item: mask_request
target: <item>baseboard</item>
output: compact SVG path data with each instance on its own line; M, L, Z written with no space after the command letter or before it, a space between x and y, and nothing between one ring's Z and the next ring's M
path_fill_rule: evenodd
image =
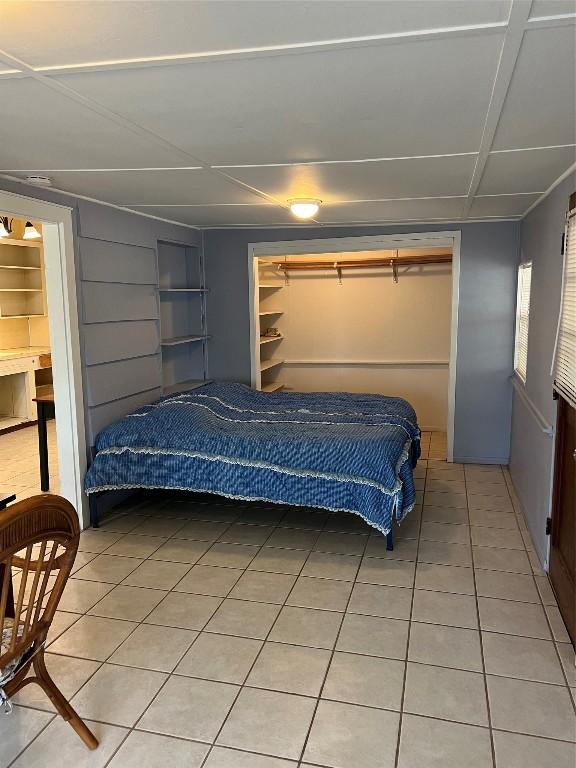
M484 464L491 465L489 464L508 465L509 463L509 456L503 457L476 457L458 456L454 455L453 462L457 463L472 464Z

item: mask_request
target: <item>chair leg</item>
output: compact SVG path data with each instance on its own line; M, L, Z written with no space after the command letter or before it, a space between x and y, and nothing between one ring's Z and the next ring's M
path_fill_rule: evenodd
M393 534L391 530L387 535L386 538L386 550L389 551L393 551L394 549L394 545Z
M59 713L65 721L69 722L72 727L80 737L86 746L91 749L96 749L98 742L96 738L61 692L51 677L46 667L44 657L43 651L41 651L33 658L33 665L37 681L48 696Z

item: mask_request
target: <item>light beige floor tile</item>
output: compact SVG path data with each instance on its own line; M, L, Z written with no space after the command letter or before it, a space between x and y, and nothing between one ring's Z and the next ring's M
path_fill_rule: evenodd
M510 572L525 574L531 574L532 571L528 557L524 551L516 550L507 550L485 547L472 547L474 564L476 569Z
M413 591L409 588L391 587L358 583L354 585L348 609L349 613L369 615L387 618L409 619L410 615Z
M313 647L333 649L343 617L341 613L290 607L283 607L269 636L269 640Z
M550 606L556 606L557 604L548 576L535 576L534 579L543 604Z
M556 606L545 606L545 609L552 632L554 638L557 642L566 643L570 642L570 638L566 628L566 626L559 610Z
M177 674L223 682L242 684L262 646L262 641L248 638L214 634L203 632L183 658L176 670Z
M260 548L256 546L228 544L218 542L211 547L204 556L200 559L199 564L206 565L219 566L233 568L246 568L257 553Z
M270 537L267 541L267 546L272 547L279 547L283 548L308 550L312 549L320 534L320 531L314 530L305 530L285 528L278 528Z
M72 705L81 717L128 727L133 726L157 693L167 678L163 673L109 664L103 664L71 701Z
M495 510L470 510L470 525L475 526L488 527L498 529L518 530L518 525L514 512L503 512Z
M421 540L463 544L468 544L470 540L470 530L468 525L456 524L449 524L441 522L436 522L426 521L422 523L421 532Z
M174 587L174 591L181 592L185 592L220 597L226 597L243 573L242 569L227 568L212 566L197 565L193 567L183 579Z
M405 695L403 708L404 712L447 720L452 720L473 725L488 726L488 719L485 685L483 675L478 673L454 669L449 669L421 664L408 663Z
M518 530L508 530L500 528L495 528L472 526L471 531L472 542L473 546L490 547L525 551L524 543Z
M301 752L315 708L315 699L264 690L243 688L217 740L217 744L244 749L297 760ZM258 728L253 727L254 723L258 723Z
M202 762L209 750L208 745L141 731L132 731L117 753L109 764L109 768L185 768L200 768Z
M557 768L573 768L576 763L576 746L572 744L524 735L494 731L494 741L496 760L496 768L542 768L546 766Z
M54 715L49 713L15 706L10 716L0 716L0 768L6 768L12 761L37 735L50 721Z
M283 549L264 547L256 556L249 565L248 569L258 571L289 574L294 575L299 574L308 556L308 551Z
M172 592L167 595L150 614L146 619L146 623L194 630L202 630L222 602L220 598L206 596Z
M95 559L97 555L96 553L84 552L78 551L75 558L71 573L74 573L88 563Z
M140 536L129 534L125 534L119 541L114 544L107 550L107 554L112 555L117 555L125 557L142 558L147 558L163 544L167 542L167 538L155 536Z
M105 661L136 627L136 623L92 616L83 616L57 639L50 647L50 652L100 661Z
M179 529L175 537L181 539L192 539L206 541L216 541L226 530L229 526L229 522L210 522L198 520L194 520Z
M411 561L399 560L387 560L376 558L364 557L357 576L357 581L363 583L368 583L380 585L409 587L413 587L415 568L415 563Z
M550 640L550 633L543 607L537 604L523 603L513 601L480 597L478 603L481 626L483 630L521 636L538 638Z
M211 545L209 542L203 542L186 539L170 539L149 556L151 560L162 560L182 563L195 564L207 551Z
M98 556L93 560L74 574L73 579L97 581L114 584L118 584L144 561L134 557L125 557L103 554Z
M476 602L476 598L472 596L432 591L415 590L412 617L414 621L448 625L456 627L461 627L474 629L478 627L478 620Z
M82 532L78 548L80 552L97 553L103 552L119 540L123 534L115 533L108 533L104 531L90 529Z
M573 707L567 688L548 684L488 675L487 679L492 723L494 728L538 736L574 742L576 738L576 721Z
M263 545L275 528L270 526L258 525L249 525L236 523L231 526L219 537L219 541L236 544Z
M140 523L136 528L132 529L131 533L139 535L168 538L174 535L183 528L186 524L185 520L181 519L173 519L162 517L151 517L149 518L141 518Z
M291 528L300 528L314 530L321 530L331 513L317 509L306 509L300 510L296 508L289 507L279 521L280 526Z
M433 476L429 478L426 478L426 490L436 492L442 492L449 491L463 493L466 491L466 486L463 474L458 474L457 477L448 472L444 472L441 476ZM443 475L448 475L447 477L443 477Z
M564 684L564 678L553 641L483 632L483 644L486 672L491 674L557 684Z
M286 515L285 509L279 506L260 506L256 503L245 506L237 520L238 523L249 525L274 526L279 524Z
M249 686L318 697L331 656L330 651L314 648L267 642L264 646L246 682Z
M113 584L75 579L69 579L59 603L59 609L65 611L79 613L84 613L92 607L108 593L113 589Z
M431 541L421 541L418 553L418 562L426 562L435 564L461 566L468 566L472 565L471 549L469 544L459 544Z
M283 574L270 573L254 571L246 571L241 577L230 593L230 597L240 599L271 603L277 603L282 604L286 599L296 580L294 576Z
M63 633L67 629L80 618L81 614L60 611L56 611L47 637L47 647Z
M139 729L183 738L210 742L214 740L232 705L239 689L234 685L172 675L164 687L140 720L138 724Z
M394 763L399 722L399 715L393 712L329 701L321 701L318 706L303 758L310 762L342 768L393 768Z
M538 593L532 576L520 574L494 571L476 570L476 582L478 595L482 597L492 597L538 604L540 601Z
M488 729L475 726L449 722L407 714L403 716L398 768L464 768L493 768L490 738Z
M405 663L402 661L340 652L336 652L333 657L322 693L322 698L380 708L399 710L401 705Z
M574 648L570 643L557 643L556 645L560 658L569 686L576 687L576 666Z
M280 606L266 603L259 603L229 599L225 599L206 626L207 631L225 634L241 636L258 639L264 639L270 630L280 610Z
M348 582L306 577L299 577L285 602L291 606L337 611L345 611L352 588L352 583Z
M113 654L110 659L111 663L136 667L143 669L165 672L172 672L180 660L197 637L198 632L170 627L157 626L149 624L141 624Z
M513 512L513 506L509 496L504 496L484 494L478 494L468 493L468 505L470 510L496 510Z
M399 524L395 524L393 531L394 542L404 539L418 539L422 516L420 509L415 509Z
M88 750L74 730L61 717L56 717L45 730L26 750L13 765L17 768L58 768L58 766L74 766L74 768L103 768L127 734L126 728L89 721L85 722L100 743L95 751Z
M395 560L412 561L416 560L417 546L417 540L406 538L394 539L394 547L392 551L387 550L386 539L382 536L371 536L366 551L366 556L381 558L388 560Z
M215 746L212 750L203 768L294 768L294 762L278 758L260 755L250 752L245 752L229 748Z
M302 575L307 576L350 581L354 580L361 562L361 558L353 555L335 554L314 551L310 553L302 570ZM286 552L301 553L297 550L282 550Z
M160 602L167 593L156 589L146 589L119 585L110 592L89 611L89 615L101 616L109 618L122 619L132 621L142 621Z
M426 563L418 563L416 570L416 580L415 585L417 589L425 589L442 592L461 594L474 595L475 591L474 573L471 567L449 566Z
M411 626L408 659L411 661L472 671L482 671L482 666L479 633L474 630L413 622Z
M100 666L100 662L49 653L45 653L45 660L48 671L56 684L68 700L73 696ZM55 709L47 695L39 685L33 683L24 687L12 697L13 703L55 713ZM34 675L32 670L29 676Z
M426 491L424 498L424 504L427 506L453 507L462 508L466 508L467 504L466 496L466 492L450 492Z
M113 514L109 517L104 517L100 523L100 530L108 532L127 534L131 532L136 528L140 526L145 518L140 515L127 513L121 513L119 514Z
M423 510L423 521L428 522L434 522L448 524L462 524L467 525L469 522L468 510L465 508L438 507L424 505Z
M148 560L143 563L124 580L121 584L130 586L163 590L170 590L183 578L190 568L188 564L152 560Z
M346 614L341 629L337 644L337 650L382 657L401 659L405 659L408 634L408 622L392 619Z
M314 549L323 552L339 554L362 555L368 540L365 535L350 533L322 532L314 545Z

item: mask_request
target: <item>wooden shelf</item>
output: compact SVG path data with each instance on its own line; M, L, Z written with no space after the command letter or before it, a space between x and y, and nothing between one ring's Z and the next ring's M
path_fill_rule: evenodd
M0 245L10 245L24 247L32 247L41 248L43 245L43 241L40 239L23 240L12 238L0 238Z
M262 289L280 289L284 287L284 285L283 284L279 284L273 283L274 284L264 283L259 283L259 288Z
M162 293L206 293L208 289L198 288L176 288L160 287L159 290Z
M25 292L42 293L42 288L0 288L0 292L12 292L12 293L16 292L20 293L21 292Z
M281 390L285 384L277 382L273 382L271 383L262 385L261 390L269 393Z
M40 270L43 268L40 266L35 266L13 265L8 265L0 264L0 269L26 270ZM1 240L0 243L1 245Z
M260 366L260 371L262 372L272 368L280 365L284 363L284 360L280 358L270 358L269 360L261 361Z
M191 335L187 336L168 338L161 340L161 346L173 346L181 344L192 343L206 340L210 337L203 335Z
M12 315L4 315L0 314L0 320L9 319L26 319L32 317L46 317L45 313L41 312L39 313L18 314Z
M260 336L260 344L270 343L273 342L282 340L284 338L283 334L278 336Z
M259 316L265 316L280 315L284 314L284 310L269 310L265 311L261 311L259 312Z
M197 388L206 384L210 383L210 380L187 380L189 381L184 381L168 386L163 386L163 391L165 395L176 394L174 393L189 391Z

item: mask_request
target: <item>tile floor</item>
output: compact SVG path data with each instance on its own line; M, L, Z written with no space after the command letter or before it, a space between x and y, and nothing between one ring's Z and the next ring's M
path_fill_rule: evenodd
M40 481L37 426L36 425L0 435L0 488L4 491L12 491L16 493L18 500L40 493ZM55 422L52 418L48 423L48 451L49 457L50 491L54 493L59 493L59 476Z
M505 468L445 464L445 436L425 434L423 459L416 470L420 504L396 532L396 550L386 553L383 537L351 515L206 499L205 503L159 494L123 507L98 530L84 532L75 567L51 633L47 657L49 670L102 742L91 754L33 686L19 693L12 716L0 717L0 768L102 767L119 768L312 768L575 768L575 658L546 577L537 563L523 519L519 517Z

